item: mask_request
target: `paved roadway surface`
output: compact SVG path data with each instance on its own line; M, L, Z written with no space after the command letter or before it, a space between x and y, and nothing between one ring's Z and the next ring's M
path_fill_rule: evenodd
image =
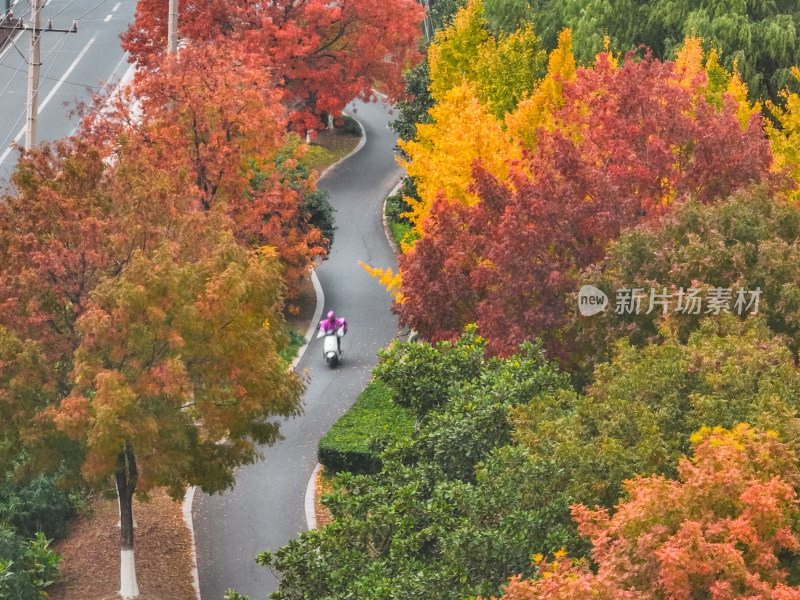
M119 36L134 19L136 0L48 0L42 10L41 26L45 27L52 16L54 28L69 29L74 19L78 19L78 33L44 32L41 37L41 52L38 139L50 141L71 135L77 122L66 117L77 103L89 101L101 81L112 83L119 80L129 67L120 45ZM9 149L13 141L24 145L24 127L26 123L27 79L27 63L25 59L29 53L29 34L25 31L20 37L14 36L15 43L7 43L0 52L0 187L7 181L17 160L17 152ZM14 17L28 20L30 3L22 0L13 9Z
M329 369L321 356L321 340L313 340L298 365L298 370L307 369L311 377L305 396L304 415L283 422L281 430L286 439L272 447L263 448L266 460L237 470L235 488L222 495L207 496L199 491L194 497L193 512L202 600L222 600L227 589L231 587L255 600L262 600L277 589L277 581L270 571L254 563L257 552L280 547L306 529L304 495L309 477L316 463L317 442L353 402L369 381L371 369L377 361L376 353L398 334L395 317L390 314L390 300L384 289L357 264L359 260L376 267L395 267L396 263L382 230L381 209L383 200L401 176L401 170L394 161L393 148L396 138L385 126L391 117L381 105L357 103L355 115L366 130L367 142L361 150L326 174L319 185L329 190L336 213L337 230L331 255L317 270L325 295L324 315L330 308L348 319L349 330L343 341L345 352L344 362L338 369Z

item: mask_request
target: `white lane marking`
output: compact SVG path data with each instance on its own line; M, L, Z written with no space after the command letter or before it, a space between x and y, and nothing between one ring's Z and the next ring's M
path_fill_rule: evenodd
M87 43L47 96L44 101L39 104L39 111L41 112L58 91L77 65L79 61L83 58L90 47L96 39L98 34L95 34ZM22 127L13 141L18 143L25 134L26 127ZM5 160L12 150L9 146L0 156L0 164Z
M116 12L119 8L121 6L121 2L117 2L113 8L112 7L112 12Z
M115 86L113 91L109 95L106 105L109 105L133 79L137 65L130 65L119 81ZM114 68L109 78L110 81L118 72L122 64L127 61L128 55L126 52ZM68 137L74 136L77 132L81 123L77 123L70 132ZM105 90L109 90L108 86L106 86ZM105 108L101 110L101 112L105 111Z
M104 20L104 22L107 22L111 20L112 16L110 13L109 16L108 14Z

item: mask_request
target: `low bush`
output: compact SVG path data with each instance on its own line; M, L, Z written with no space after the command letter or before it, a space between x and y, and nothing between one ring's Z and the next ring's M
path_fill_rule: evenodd
M318 189L306 194L304 199L305 207L310 214L309 223L319 229L328 241L326 247L329 248L333 242L335 230L336 230L334 214L335 210L330 203L329 194L327 190L323 189Z
M0 484L0 521L14 528L19 535L25 538L33 537L37 532L41 532L48 538L63 538L66 534L68 520L74 515L74 502L67 491L59 488L55 485L55 476L39 475L23 485L16 483L10 478Z
M49 542L42 533L37 533L33 539L27 540L20 536L8 527L0 526L0 598L12 598L16 600L42 600L45 596L43 590L59 579L58 565L61 559L49 547Z
M380 439L395 438L411 434L414 428L414 417L405 409L394 404L391 399L391 394L386 385L380 382L372 382L361 394L349 411L338 420L327 434L320 440L318 448L318 459L330 472L348 471L354 473L368 474L378 472L381 466L376 445Z
M344 115L342 117L342 125L336 128L337 133L341 135L361 136L361 127L357 121L351 117Z
M384 210L393 238L398 245L402 245L403 243L410 244L418 237L418 233L414 230L413 225L409 218L403 215L412 211L412 207L406 200L407 198L418 199L418 194L413 179L409 177L404 177L402 181L402 185L397 192L387 197Z

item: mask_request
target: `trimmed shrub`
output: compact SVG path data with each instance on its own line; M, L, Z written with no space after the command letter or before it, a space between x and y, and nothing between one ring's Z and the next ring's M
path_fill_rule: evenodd
M415 420L409 411L393 403L389 389L382 382L372 382L361 394L349 411L338 420L327 434L320 440L318 448L318 460L331 472L347 471L359 474L367 474L379 472L381 464L375 444L377 440L388 437L395 438L410 434L414 429Z
M334 214L335 210L330 203L328 190L322 189L318 189L311 192L306 193L304 200L306 208L310 214L309 224L319 228L323 235L329 240L326 246L328 249L332 245L336 228Z

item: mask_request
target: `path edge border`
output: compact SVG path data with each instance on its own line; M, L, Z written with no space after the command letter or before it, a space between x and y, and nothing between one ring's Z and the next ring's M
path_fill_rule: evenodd
M306 521L308 530L312 530L317 528L315 511L316 489L316 480L318 475L322 468L322 464L317 463L311 475L307 485L304 500L304 505Z
M201 600L199 580L199 573L197 565L196 548L192 514L192 504L196 488L196 485L187 489L182 506L182 511L185 525L189 531L191 546L191 565L192 583L197 600Z
M361 122L355 117L343 111L342 114L351 118L359 125L361 132L361 137L356 147L349 153L338 161L327 167L320 173L317 179L318 182L326 175L336 167L361 150L365 146L367 139L366 131Z

